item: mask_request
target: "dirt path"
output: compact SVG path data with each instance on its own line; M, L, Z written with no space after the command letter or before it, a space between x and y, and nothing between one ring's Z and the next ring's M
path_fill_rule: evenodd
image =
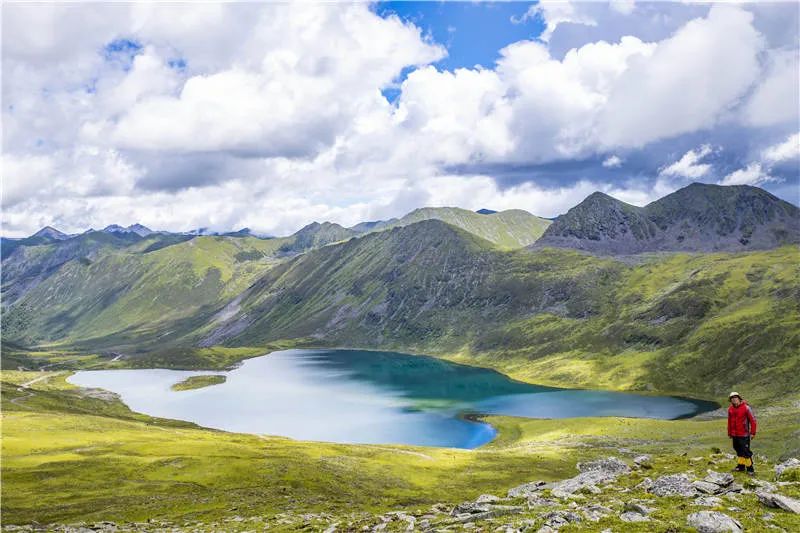
M28 409L29 407L19 403L20 401L25 400L35 395L35 392L31 389L31 385L41 381L45 381L53 377L63 374L65 372L57 372L52 374L48 374L33 379L20 385L17 389L18 392L26 392L26 395L9 400L9 402L21 407Z

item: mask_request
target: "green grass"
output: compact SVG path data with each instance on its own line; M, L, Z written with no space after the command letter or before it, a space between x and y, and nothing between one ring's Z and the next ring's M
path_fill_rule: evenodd
M457 503L485 493L504 495L508 488L527 481L560 479L574 475L576 461L610 455L628 457L641 452L653 453L657 470L702 471L708 466L691 458L707 455L712 447L728 448L724 420L700 421L673 421L602 418L543 420L491 417L485 419L500 431L497 440L475 451L407 446L351 445L296 441L286 438L237 434L201 428L189 423L154 418L131 412L114 397L90 394L65 382L68 372L3 372L2 377L2 511L5 524L92 521L138 521L152 518L178 523L189 521L213 522L238 516L263 518L284 511L298 516L308 512L326 512L345 518L356 512L381 512L393 509L424 509L436 502ZM792 452L792 435L800 425L800 413L793 407L800 397L794 396L778 406L758 411L762 429L753 446L759 457L760 477L771 477L762 455L773 461ZM44 376L48 377L20 391L20 384ZM688 511L677 507L668 513L683 517Z
M223 375L203 375L199 376L191 376L182 381L171 386L172 391L183 391L197 389L224 383L227 378Z

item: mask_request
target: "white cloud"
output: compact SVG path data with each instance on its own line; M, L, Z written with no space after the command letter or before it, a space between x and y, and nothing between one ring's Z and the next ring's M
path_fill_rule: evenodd
M776 124L792 123L796 125L800 116L800 54L796 49L772 51L769 55L769 63L763 75L763 79L757 87L743 109L743 122L748 125L760 127Z
M659 43L649 57L635 59L612 87L598 119L602 143L608 146L642 146L655 140L712 127L740 100L757 79L759 72L758 57L765 43L752 24L753 14L737 7L714 5L705 18L692 20L671 37Z
M543 16L551 32L541 41L518 41L502 49L494 67L445 70L433 62L446 52L409 23L379 17L366 5L207 3L188 9L185 4L127 4L9 5L3 12L3 230L30 234L45 222L73 231L110 224L139 222L165 229L250 227L273 234L290 233L314 218L350 223L400 214L426 203L481 208L521 207L541 215L558 214L598 188L640 205L672 190L682 182L674 176L709 175L702 155L658 177L624 184L595 183L591 174L570 176L568 185L548 189L530 182L502 187L480 167L526 167L604 155L606 169L621 164L624 153L626 170L654 176L655 170L635 167L654 142L688 133L699 138L716 127L739 128L752 155L764 148L747 127L760 127L758 139L786 133L788 81L796 74L796 40L767 48L752 15L768 8L652 4L612 3L544 3L529 16ZM141 43L133 58L109 61L103 47L118 38ZM552 48L561 34L582 42L566 51ZM391 105L380 90L392 87L401 92ZM762 174L768 175L770 158L764 155Z
M697 179L707 175L712 168L711 164L699 162L712 153L712 147L706 143L696 150L690 150L686 153L677 161L661 169L658 175L668 177L677 177L693 179Z
M630 15L634 10L636 6L635 0L610 0L609 4L612 10L624 15Z
M729 174L722 179L718 184L725 185L757 185L772 181L776 181L776 178L770 176L766 170L762 168L761 163L754 162L749 164L744 168L735 171Z
M784 142L769 147L763 150L761 156L763 160L769 163L777 163L800 158L800 132L789 136Z
M524 15L519 18L512 17L511 21L518 24L537 17L541 17L545 24L545 29L539 37L539 39L545 42L549 41L553 33L560 24L568 23L594 26L598 23L590 16L582 12L580 8L580 3L576 3L569 0L540 0L535 4L530 6Z

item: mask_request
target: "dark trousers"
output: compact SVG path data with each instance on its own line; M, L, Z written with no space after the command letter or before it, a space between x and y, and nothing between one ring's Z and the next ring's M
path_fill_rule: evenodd
M750 436L742 437L733 436L732 439L733 446L739 459L738 464L750 468L752 467L752 458L753 454L750 448Z

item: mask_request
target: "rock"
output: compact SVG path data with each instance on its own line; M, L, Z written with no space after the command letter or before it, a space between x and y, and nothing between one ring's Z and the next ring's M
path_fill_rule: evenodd
M723 488L718 485L704 481L694 481L691 485L696 489L701 492L707 494L717 494L721 492Z
M540 506L556 506L560 504L557 501L545 498L544 498L537 493L533 493L528 497L527 502L529 507Z
M653 512L653 508L648 507L641 503L636 501L625 502L624 511L629 512L633 512L638 513L642 515L648 515Z
M712 470L708 470L708 475L702 480L708 483L712 483L722 487L725 487L733 483L734 479L733 475L730 473L720 473Z
M550 488L553 496L561 498L569 497L580 490L585 489L591 493L598 492L597 485L607 483L615 480L619 476L630 472L631 470L629 466L620 460L614 457L607 458L585 463L579 463L577 466L580 473L575 477L546 485L545 488Z
M651 489L654 483L652 479L648 477L642 480L639 484L637 484L635 488L639 490L648 491Z
M626 463L615 457L609 457L607 458L601 459L584 463L578 463L577 467L579 472L583 473L588 472L600 471L608 474L612 474L616 476L627 473L631 471L630 467Z
M741 523L723 513L715 511L702 511L691 514L687 517L687 523L690 527L694 527L699 533L739 533L744 531Z
M612 513L611 509L597 504L593 504L582 509L581 510L585 518L590 521L597 522L602 518Z
M536 482L531 482L520 485L509 490L507 494L508 498L514 498L527 497L532 494L543 489L547 484L543 481L534 481Z
M800 501L783 495L761 491L757 491L756 495L761 503L769 507L780 508L795 514L800 514Z
M653 494L660 497L669 496L674 496L691 497L696 495L697 491L692 485L686 474L673 474L662 476L655 480L649 491Z
M703 506L712 507L722 504L722 500L715 496L702 496L694 500L693 505L699 506Z
M642 522L650 520L648 516L644 515L631 511L627 511L620 514L619 517L622 521L627 522Z
M796 469L800 469L800 459L796 458L791 458L775 466L775 479L780 480L784 473L790 470Z
M488 494L482 494L476 499L476 503L492 503L496 502L500 500L500 498L494 495Z
M634 457L633 461L636 466L643 469L652 469L652 460L651 456L647 454L645 454Z
M545 522L544 526L557 530L561 527L567 524L581 522L581 517L576 513L568 511L553 511L540 516Z

